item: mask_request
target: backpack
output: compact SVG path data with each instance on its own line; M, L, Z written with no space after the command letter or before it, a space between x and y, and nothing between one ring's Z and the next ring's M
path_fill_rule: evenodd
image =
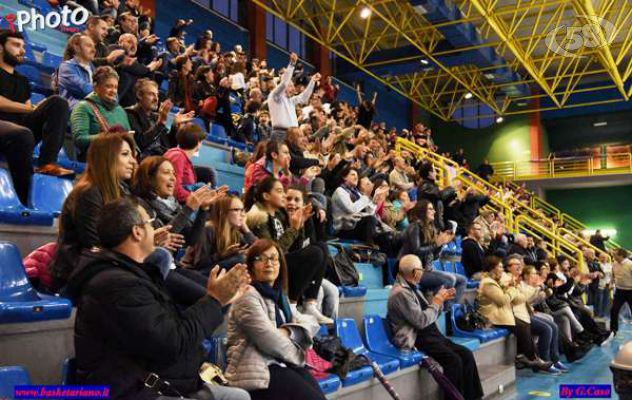
M338 244L329 244L336 248L339 252L334 257L330 257L330 267L328 270L328 274L327 279L339 287L341 285L346 286L358 286L360 277L358 272L355 267L353 258L347 249Z
M475 330L483 330L491 328L492 326L491 322L484 316L480 312L480 305L478 299L476 299L473 304L466 301L465 306L465 311L463 315L456 318L455 321L458 328L464 331L471 332Z

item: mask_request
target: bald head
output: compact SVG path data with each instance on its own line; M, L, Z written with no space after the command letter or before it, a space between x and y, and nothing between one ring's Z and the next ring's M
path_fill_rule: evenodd
M417 269L422 268L422 263L418 256L412 254L408 254L401 258L399 264L399 272L405 277L411 276L413 272Z
M521 233L520 233L516 235L516 243L522 247L525 248L529 247L528 246L528 239L526 235Z

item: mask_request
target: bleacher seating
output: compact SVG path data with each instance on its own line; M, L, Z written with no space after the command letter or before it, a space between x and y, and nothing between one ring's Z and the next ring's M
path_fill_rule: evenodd
M488 342L508 335L509 333L506 329L494 328L482 330L477 329L471 332L462 330L456 325L456 319L463 316L465 312L465 306L462 304L453 304L451 311L451 320L450 322L452 326L453 335L457 337L472 338L476 338L482 343Z
M341 340L344 346L350 349L357 355L365 355L371 360L377 363L383 373L388 374L399 369L399 363L398 359L390 357L370 351L364 346L359 332L355 322L353 319L343 319L345 318L336 320L334 325L335 327L336 334Z
M0 260L2 264L0 268L0 323L9 323L26 322L68 318L72 310L72 304L68 299L39 293L31 286L26 275L17 247L13 244L6 242L0 242Z
M70 180L42 174L34 174L31 187L29 202L29 206L34 209L50 213L56 217L60 215L64 201L73 189L73 184Z
M401 368L411 367L420 363L424 356L423 352L415 351L408 351L402 350L394 346L391 342L389 331L386 323L383 318L377 315L366 315L364 318L364 339L367 347L371 352L399 360Z
M36 210L23 206L15 193L8 171L4 169L0 169L0 223L8 224L27 225L34 225L51 226L53 223L53 216L50 212Z
M17 366L0 366L0 399L9 399L14 397L14 387L17 385L30 385L31 383L28 371L25 368Z

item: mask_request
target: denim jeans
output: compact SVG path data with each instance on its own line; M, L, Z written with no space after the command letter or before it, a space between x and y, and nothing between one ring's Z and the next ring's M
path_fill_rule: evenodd
M449 306L454 303L458 303L462 296L466 288L467 280L463 275L442 271L432 270L430 271L424 271L423 275L419 283L419 288L423 291L430 290L434 292L438 290L442 285L446 288L456 288L456 297L445 305Z
M605 317L609 315L611 305L610 292L608 289L604 288L603 289L599 289L596 293L595 303L594 308L595 306L595 315L599 317Z
M334 284L327 280L323 278L318 294L317 300L319 309L321 310L322 314L333 319L337 319L340 298L340 294L338 288Z
M559 330L552 317L549 320L548 315L539 314L531 316L531 330L533 336L538 336L538 341L537 346L539 355L543 360L555 362L559 361Z

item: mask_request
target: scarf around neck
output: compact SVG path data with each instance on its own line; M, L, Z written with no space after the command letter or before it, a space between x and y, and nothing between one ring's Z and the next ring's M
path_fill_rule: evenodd
M251 285L265 298L272 300L275 305L275 310L276 324L277 328L282 326L283 324L291 322L292 318L292 315L287 297L283 293L280 287L276 288L271 286L266 283L258 282L252 282Z

